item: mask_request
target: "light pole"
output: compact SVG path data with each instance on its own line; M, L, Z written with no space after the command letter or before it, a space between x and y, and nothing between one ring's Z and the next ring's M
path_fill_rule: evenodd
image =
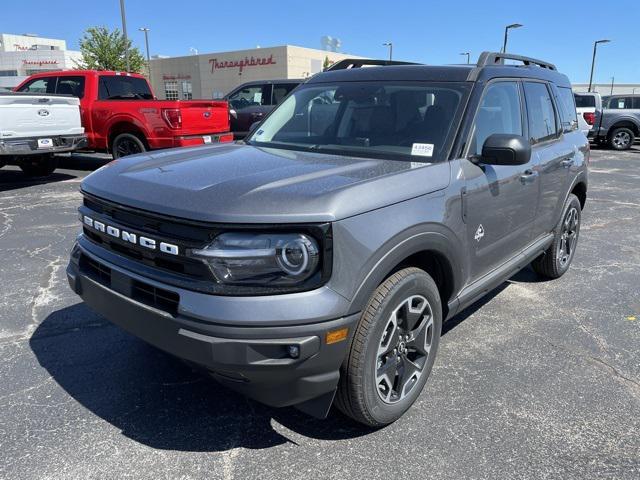
M391 62L392 58L393 48L393 43L391 42L386 42L382 45L385 46L389 48L389 59Z
M460 55L468 57L467 58L467 64L470 64L470 52L464 52L460 53Z
M611 86L610 95L613 95L614 83L615 78L613 75L611 78Z
M608 43L611 41L608 39L602 39L594 42L593 53L591 68L590 78L588 92L591 92L594 70L596 55L597 48L598 44Z
M124 0L120 0L120 4L122 23L123 33L125 44L125 57L126 71L129 72L130 68L128 50L128 41L126 23L125 5Z
M144 32L146 49L147 64L149 80L151 79L150 58L150 53L148 37L148 33L150 29L146 27L142 27L138 30Z
M506 53L507 44L508 38L508 31L511 29L519 28L523 26L522 24L515 23L513 24L508 25L505 27L504 40L502 51L502 53Z

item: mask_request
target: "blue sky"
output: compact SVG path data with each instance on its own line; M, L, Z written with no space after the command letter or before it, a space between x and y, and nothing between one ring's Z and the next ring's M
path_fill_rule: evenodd
M462 62L460 52L471 51L473 60L483 50L499 50L502 44L504 24L523 23L524 27L510 32L509 51L545 59L554 63L576 83L588 81L593 41L607 37L613 42L599 48L595 82L608 83L614 75L616 83L640 83L640 1L617 0L613 9L603 1L560 2L549 0L512 1L492 0L350 1L346 0L262 1L247 0L234 2L195 0L127 0L127 21L130 36L138 47L144 48L143 34L136 29L142 26L150 27L151 54L187 55L191 46L197 48L201 53L288 44L319 48L322 34L341 38L344 52L371 57L385 57L387 52L382 43L390 39L394 45L394 58L437 64ZM66 39L71 48L76 48L84 28L97 25L120 27L119 0L32 0L25 2L2 0L0 11L0 32L13 33L33 32L45 36Z

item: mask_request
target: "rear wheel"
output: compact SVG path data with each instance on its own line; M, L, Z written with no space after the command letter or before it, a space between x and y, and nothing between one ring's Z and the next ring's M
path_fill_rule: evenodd
M533 270L541 276L553 279L559 278L568 270L574 256L577 245L580 227L581 215L581 206L579 200L576 195L570 194L566 201L561 219L554 231L554 240L545 253L531 263Z
M143 141L133 133L122 133L115 137L111 145L111 151L114 159L120 158L126 156L145 152L147 150Z
M625 127L621 127L613 130L609 137L609 143L610 147L616 150L627 150L633 145L635 138L634 132L630 129Z
M20 160L19 165L24 174L30 177L43 177L51 175L58 166L58 160L53 154L41 154L39 155L30 155Z
M439 343L442 323L442 308L438 290L432 278L425 272L416 268L406 268L395 273L376 289L357 326L349 353L342 366L340 383L335 405L347 415L368 426L377 427L389 424L401 417L417 399L423 388L432 369Z

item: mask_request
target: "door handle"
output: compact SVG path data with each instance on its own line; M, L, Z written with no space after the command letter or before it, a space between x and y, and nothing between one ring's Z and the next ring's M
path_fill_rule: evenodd
M561 161L561 165L566 168L567 168L573 165L574 163L574 158L572 157L568 158L566 158Z
M526 170L520 177L521 183L527 185L525 184L530 184L534 182L538 176L539 175L537 171L530 170Z

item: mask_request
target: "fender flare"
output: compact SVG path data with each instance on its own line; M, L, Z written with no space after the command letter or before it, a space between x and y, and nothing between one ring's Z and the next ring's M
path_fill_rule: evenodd
M452 288L450 298L443 298L443 308L447 309L456 298L461 289L466 269L464 263L464 250L459 239L450 231L440 225L430 225L430 230L424 232L424 225L412 228L398 235L385 243L385 248L380 249L373 262L373 266L361 281L351 301L349 312L362 311L366 306L373 292L402 261L415 254L427 251L433 252L442 258L446 259L449 269L445 274L450 275Z
M149 138L149 134L145 125L141 123L138 119L132 116L128 115L119 115L109 120L109 122L106 127L107 136L106 138L107 148L111 148L110 142L111 140L113 127L118 124L128 124L132 126L143 134L145 138L145 142Z

